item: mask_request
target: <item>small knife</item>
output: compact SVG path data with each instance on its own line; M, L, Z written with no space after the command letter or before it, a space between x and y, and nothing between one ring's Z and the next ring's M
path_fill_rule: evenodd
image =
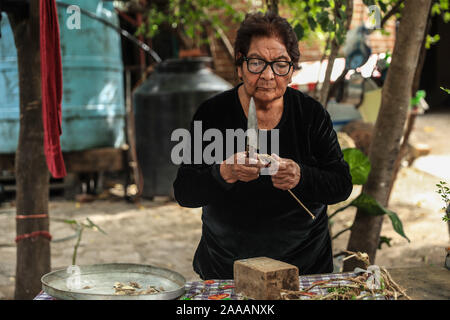
M247 130L246 155L250 158L256 158L256 154L258 149L258 122L256 112L256 108L255 103L253 97L251 97L249 105L248 115Z

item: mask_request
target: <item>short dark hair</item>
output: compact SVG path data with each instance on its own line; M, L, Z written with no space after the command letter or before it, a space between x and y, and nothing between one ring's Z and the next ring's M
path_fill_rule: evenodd
M294 65L294 70L299 69L298 65L300 57L299 45L297 37L293 29L286 19L272 12L264 14L260 12L246 14L244 21L241 24L236 37L234 49L235 61L235 66L241 66L243 62L243 56L247 56L251 41L255 37L277 37L283 42L290 57Z

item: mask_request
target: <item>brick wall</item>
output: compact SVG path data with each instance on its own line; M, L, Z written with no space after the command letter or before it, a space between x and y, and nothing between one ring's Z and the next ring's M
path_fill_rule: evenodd
M214 31L210 30L210 51L214 61L213 66L214 72L226 80L233 84L237 84L239 81L235 72L234 59L229 53L222 39L213 36ZM383 35L380 31L376 31L371 34L368 39L368 43L374 53L379 53L389 51L392 53L395 41L395 18L391 18L385 25L385 29L390 35ZM301 55L300 62L315 61L321 59L323 52L323 43L319 41L308 41L304 40L299 43ZM368 8L363 4L362 0L354 0L354 10L351 28L357 27L368 20ZM240 25L234 24L230 21L226 21L228 28L225 32L226 36L233 46L237 30ZM261 2L255 1L249 1L248 3L238 2L235 8L246 12L257 9Z

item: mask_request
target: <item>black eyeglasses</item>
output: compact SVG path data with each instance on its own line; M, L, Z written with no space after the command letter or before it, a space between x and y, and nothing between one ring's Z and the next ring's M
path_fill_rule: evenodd
M268 62L263 59L257 58L253 58L243 57L243 60L247 62L247 68L249 72L256 74L263 73L266 68L268 64L274 73L279 76L284 76L288 74L293 66L294 65L292 61L276 61Z

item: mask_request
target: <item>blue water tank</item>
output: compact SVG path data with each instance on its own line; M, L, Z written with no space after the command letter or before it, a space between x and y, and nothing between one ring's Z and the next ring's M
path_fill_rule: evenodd
M120 35L113 29L98 21L80 13L80 29L72 29L68 27L67 21L73 22L78 11L68 11L67 7L58 5L58 15L60 28L63 76L62 127L61 146L63 151L75 151L101 147L119 147L125 143L125 111L123 85L123 64L121 54L121 42ZM14 153L17 147L19 131L19 94L17 60L16 50L12 32L6 14L2 13L3 17L1 22L2 38L0 38L0 153ZM89 11L118 26L119 21L111 2L88 0L70 0L70 4Z

